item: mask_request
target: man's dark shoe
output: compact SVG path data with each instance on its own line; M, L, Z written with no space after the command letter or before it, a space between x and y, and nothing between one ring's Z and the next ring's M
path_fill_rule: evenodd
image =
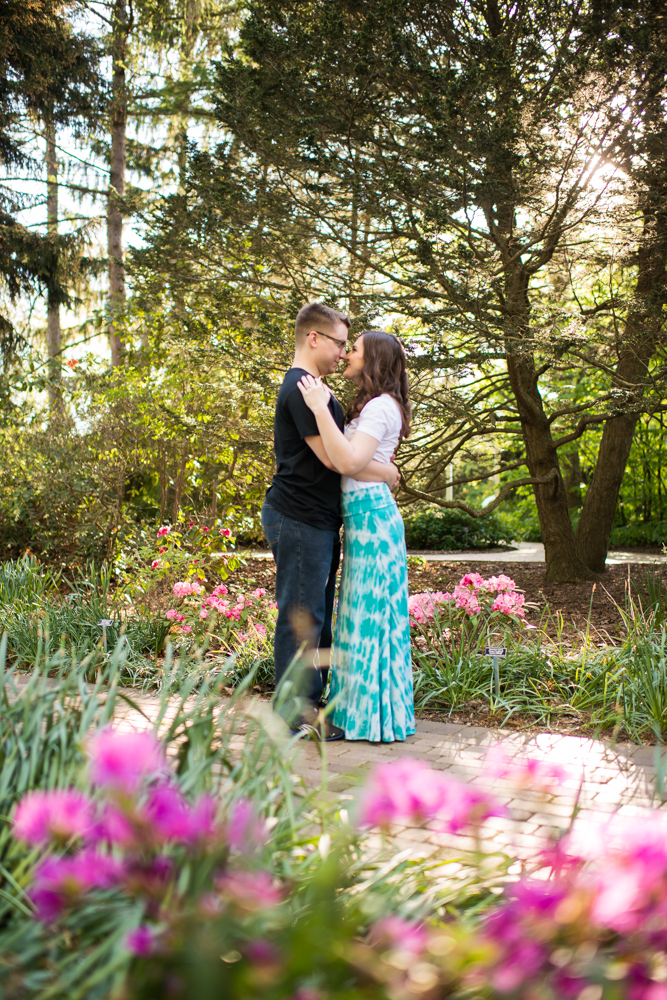
M344 730L326 721L322 722L319 721L309 722L303 719L299 719L294 721L290 730L291 735L302 735L304 738L320 742L331 742L345 740L345 735Z

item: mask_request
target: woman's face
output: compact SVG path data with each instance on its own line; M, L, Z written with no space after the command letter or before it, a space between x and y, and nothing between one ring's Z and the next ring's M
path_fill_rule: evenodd
M343 374L344 377L360 385L362 371L364 363L363 336L359 336L353 344L350 351L346 356L346 368Z

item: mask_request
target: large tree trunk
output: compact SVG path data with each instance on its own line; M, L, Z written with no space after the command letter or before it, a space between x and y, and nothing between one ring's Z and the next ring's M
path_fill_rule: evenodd
M125 0L115 0L112 47L112 97L110 119L111 145L110 168L110 183L108 199L107 225L109 275L109 324L108 331L111 349L112 366L116 367L121 365L125 348L122 335L123 313L126 299L122 233L123 225L121 202L125 189L127 103L126 74L127 41L130 28Z
M662 325L661 302L666 278L665 265L667 258L667 215L645 210L643 235L638 257L638 273L635 292L636 306L629 311L622 337L622 344L613 381L613 387L625 396L618 408L627 410L605 422L593 479L587 491L577 530L577 547L581 558L589 568L598 573L604 570L610 537L621 485L632 444L638 417L636 409L643 396L649 363L656 349Z
M59 387L61 368L60 360L61 342L60 304L55 296L49 291L47 305L47 346L49 383L48 392L51 415L53 416L61 409L62 398ZM55 127L52 120L45 123L47 185L47 233L56 235L58 231L58 168Z
M597 578L581 560L577 551L575 537L570 518L567 492L562 476L549 422L541 398L530 339L530 305L528 294L530 275L519 262L508 267L505 276L504 303L506 319L506 356L509 379L518 409L526 451L526 461L531 477L546 480L533 486L545 551L546 570L545 581L558 583Z
M526 461L531 477L544 479L551 476L548 482L533 486L545 551L546 570L545 577L546 582L568 582L597 578L578 556L574 533L569 515L567 491L561 473L557 453L537 385L532 359L522 358L509 354L507 360L508 372L517 403L526 450Z

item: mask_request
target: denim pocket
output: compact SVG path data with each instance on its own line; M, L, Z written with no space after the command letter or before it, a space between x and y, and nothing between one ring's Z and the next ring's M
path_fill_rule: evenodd
M271 549L274 553L279 541L282 526L284 519L284 515L280 512L266 504L262 507L261 516L262 525L266 539Z

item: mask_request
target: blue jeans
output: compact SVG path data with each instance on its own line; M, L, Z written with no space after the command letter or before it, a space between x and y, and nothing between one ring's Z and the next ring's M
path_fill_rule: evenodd
M340 559L340 539L338 531L319 529L292 519L264 502L261 514L262 526L276 563L276 598L278 609L274 646L275 680L277 688L287 668L295 657L298 646L305 639L312 648L327 648L332 646L332 619L337 571ZM315 705L320 699L323 688L322 672L318 667L303 671L301 694ZM298 644L293 629L295 623L300 634ZM306 612L299 627L298 615L299 611Z

